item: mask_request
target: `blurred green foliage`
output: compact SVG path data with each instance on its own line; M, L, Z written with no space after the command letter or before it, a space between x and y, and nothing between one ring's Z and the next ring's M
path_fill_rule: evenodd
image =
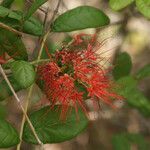
M146 141L142 135L138 134L122 133L121 134L117 134L113 136L112 141L113 146L113 150L129 150L133 149L131 147L135 146L137 149L138 150L149 150L150 148L150 143L149 145L148 141Z
M132 107L137 109L145 116L150 116L150 102L138 88L138 81L146 77L150 77L150 70L149 65L144 66L143 68L138 71L139 72L134 75L131 75L130 72L131 72L132 62L130 57L128 53L124 52L117 54L116 60L114 66L113 72L113 76L117 83L119 87L117 88L117 92L125 98L127 103Z

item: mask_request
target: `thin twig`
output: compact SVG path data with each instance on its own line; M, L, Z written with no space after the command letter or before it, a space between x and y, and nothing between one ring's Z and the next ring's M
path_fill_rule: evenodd
M6 25L6 24L0 22L0 27L1 27L10 31L11 32L12 32L20 36L24 33L18 31L15 29L11 27Z
M30 64L34 65L44 62L49 62L51 60L49 59L39 59L41 60L37 61L38 60L30 62Z
M38 139L38 135L37 135L35 130L29 118L26 113L25 109L23 107L19 98L11 84L8 78L7 77L7 76L4 71L0 63L0 71L4 78L10 89L18 103L19 104L22 111L31 129L37 141L40 145L44 145L43 144L39 138Z
M56 14L57 16L58 10L62 1L60 0L58 0L58 2L55 10L54 11L50 21L49 21L48 25L47 30L50 30L52 22L54 21Z
M20 141L18 145L17 146L17 150L20 150L22 141L23 131L24 125L26 118L24 114L23 116L20 129L20 133L19 138L20 136ZM28 95L26 99L25 108L24 109L26 114L27 114L29 103L30 98L33 90L33 85L29 88L29 92Z
M51 31L51 29L50 28L53 21L54 20L59 8L61 1L62 0L58 0L58 2L55 10L49 23L48 24L47 30L42 40L41 46L39 52L38 59L37 57L37 62L40 60L43 50L46 40L48 36Z
M41 43L40 40L41 42L43 37L41 36L39 36L37 42L36 47L35 47L32 55L35 56L36 53L40 46ZM44 29L43 27L43 33L45 31L46 25L47 20L49 11L49 6L47 9L47 12L45 12L44 21L43 20L43 25ZM39 55L39 54L38 53L38 55Z
M39 54L37 58L37 62L40 60L43 50L45 43L50 32L50 31L51 30L47 31L43 38L39 52Z
M47 13L46 8L42 6L38 8L41 12L46 13ZM25 0L28 2L31 4L33 3L29 0Z
M47 8L43 6L41 6L37 9L40 10L42 12L46 14L47 12ZM32 4L31 0L25 0L28 2L31 4ZM53 9L49 9L49 11L54 12L54 10Z

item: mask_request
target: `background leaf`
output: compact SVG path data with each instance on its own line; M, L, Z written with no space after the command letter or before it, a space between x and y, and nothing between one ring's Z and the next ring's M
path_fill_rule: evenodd
M118 55L115 61L114 66L113 72L113 76L116 80L124 76L130 75L129 74L132 68L132 63L131 58L129 54L125 52L123 52L119 54Z
M149 19L150 19L150 0L136 0L136 4L137 8L143 15Z
M17 59L28 60L28 55L25 47L20 37L13 33L7 30L3 29L0 28L0 51L1 49L6 52L7 52L9 56L14 57L12 58Z
M10 89L5 81L6 80L2 80L0 83L0 101L4 100L10 96L12 96L12 93ZM18 84L17 83L15 79L11 76L9 77L8 78L11 84L16 92L22 89L20 85Z
M24 0L15 0L13 4L15 6L16 6L17 9L24 10L25 6Z
M35 0L32 4L28 11L27 12L24 18L25 20L29 19L38 8L46 2L49 0Z
M118 134L113 136L112 140L113 146L113 150L131 150L131 146L132 144L136 144L138 148L136 149L141 150L149 150L150 147L148 146L150 146L147 141L146 141L142 135L138 134L133 134L125 133L121 133L123 134Z
M135 1L133 0L110 0L109 3L110 7L114 10L117 11L122 9L129 5L133 2Z
M12 3L15 1L13 0L3 0L1 4L1 6L8 8L10 8Z
M2 119L0 119L0 148L7 148L18 144L20 140L19 141L19 136L15 128L10 124L6 121Z
M126 98L127 103L134 108L138 109L142 114L146 116L150 116L150 103L149 101L137 87L137 82L134 78L130 76L125 76L127 77L120 78L117 82L117 83L119 86L118 90L117 91L119 94Z
M147 77L150 77L150 64L149 64L147 65L146 65L136 73L136 78L139 80L141 80Z
M33 84L35 80L35 72L33 67L29 62L21 61L15 61L11 64L11 68L13 75L13 76L17 83L23 88L27 88Z
M121 134L122 135L114 135L112 139L113 149L114 150L132 150L130 148L131 146L129 141L128 140L125 136Z
M0 104L0 118L2 119L6 118L7 114L8 114L7 111L6 106L2 104Z
M86 128L88 123L88 119L85 116L83 112L79 109L78 112L78 117L81 119L77 120L75 110L73 109L71 113L70 113L65 121L61 121L60 118L60 113L59 109L62 107L59 105L57 106L55 106L54 109L50 109L50 106L43 108L31 114L30 118L39 137L42 141L44 143L56 143L61 142L72 139L73 138L76 136ZM30 143L37 144L37 142L29 127L27 123L25 123L24 129L23 138L25 141Z
M54 22L52 26L52 31L57 32L67 32L77 30L88 28L95 28L100 27L106 25L110 24L108 23L110 22L108 17L100 10L96 8L88 6L81 6L76 8L75 8L66 12L58 17Z
M0 6L0 17L4 17L8 15L9 13L9 9L6 8L2 6Z

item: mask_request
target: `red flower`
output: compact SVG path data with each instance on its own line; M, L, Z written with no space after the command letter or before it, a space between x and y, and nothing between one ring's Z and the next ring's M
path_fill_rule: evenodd
M38 68L40 77L44 81L45 91L47 96L52 104L52 108L57 103L61 104L62 109L61 116L63 119L67 112L70 105L74 106L77 113L77 107L80 106L86 113L86 108L83 99L83 93L78 91L78 90L74 83L76 81L82 84L86 88L89 97L93 100L97 100L98 99L114 107L112 101L115 99L121 99L121 97L116 94L112 91L112 82L109 77L109 71L108 73L109 68L104 70L104 67L99 64L102 58L96 54L97 50L102 44L96 42L95 36L83 34L77 35L72 43L68 48L64 48L56 53L51 62L43 65ZM79 45L82 50L75 47Z
M4 56L0 56L0 64L2 64L6 63L6 60L2 57Z
M59 75L60 71L60 68L53 62L51 62L47 64L39 67L38 69L40 77L44 82L44 86L46 94L49 99L51 103L51 107L52 109L55 104L61 104L62 108L61 111L61 119L64 119L66 116L66 114L70 105L74 106L74 107L77 113L78 104L79 105L80 105L84 111L86 110L84 105L82 101L83 101L83 93L77 91L74 84L74 79L67 74L61 75Z
M97 63L98 57L97 59L96 53L91 49L94 48L90 45L88 45L88 48L82 52L82 55L80 55L75 59L73 61L74 73L75 77L83 83L86 87L90 97L94 98L95 96L106 103L114 107L112 104L112 99L120 99L122 98L113 92L112 91L112 86L110 78L109 80L108 69L103 69L104 67Z
M11 59L15 56L17 56L17 52L15 53L11 56L7 56L6 53L3 53L0 57L0 64L4 64L8 62L7 61Z

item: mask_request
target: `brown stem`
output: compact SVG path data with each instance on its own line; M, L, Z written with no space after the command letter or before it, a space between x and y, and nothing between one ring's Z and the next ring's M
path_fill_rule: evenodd
M6 24L0 22L0 27L5 28L3 29L9 30L9 31L14 33L20 36L22 36L23 33L18 31L15 29L11 27L6 25Z

